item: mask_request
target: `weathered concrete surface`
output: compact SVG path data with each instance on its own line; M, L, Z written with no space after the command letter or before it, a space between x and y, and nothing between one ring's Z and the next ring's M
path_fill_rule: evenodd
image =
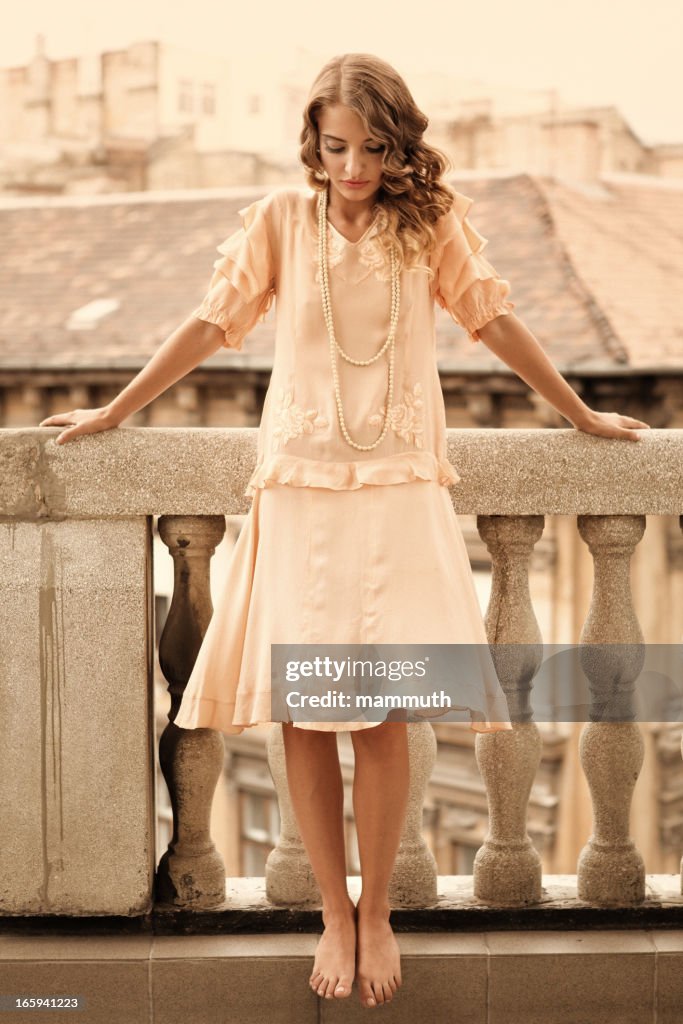
M256 461L257 428L117 428L56 446L55 439L63 428L0 429L0 516L17 516L22 519L177 514L240 514L248 512L251 502L243 493ZM638 443L602 438L569 428L556 430L494 429L448 430L448 457L462 479L451 490L457 513L482 515L627 514L665 515L683 513L683 430L643 430Z
M0 914L45 914L122 915L143 913L150 907L154 852L152 705L149 603L151 599L150 519L0 523L0 797L3 836L0 845Z

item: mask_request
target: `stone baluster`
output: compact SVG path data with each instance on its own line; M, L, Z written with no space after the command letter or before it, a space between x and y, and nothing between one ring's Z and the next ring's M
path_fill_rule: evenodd
M269 730L266 747L267 760L277 797L280 817L280 831L277 843L268 856L265 867L266 898L274 905L320 906L321 894L302 841L290 797L287 776L282 722L274 722Z
M437 900L437 865L422 836L422 811L427 787L436 759L436 738L431 723L408 723L408 740L410 775L407 812L398 853L389 886L389 899L392 907L418 907L432 905ZM281 723L274 723L270 731L267 750L269 767L277 794L280 812L281 826L280 836L266 863L266 893L269 900L277 905L321 906L321 896L300 835L291 803L287 781L285 755Z
M590 683L590 720L582 730L579 747L581 763L590 788L593 810L593 832L580 854L577 869L577 892L580 899L599 905L627 905L642 901L645 895L645 870L643 860L628 832L633 790L643 762L644 742L632 709L634 683L644 664L643 637L633 607L629 574L631 556L645 529L645 516L606 516L578 516L579 533L588 546L594 561L594 584L591 604L579 641L588 646L580 651L581 666Z
M159 535L170 551L174 565L174 585L172 601L159 643L159 661L171 698L169 721L160 739L159 756L161 769L168 787L173 813L173 838L159 863L156 882L156 899L187 908L215 908L225 901L225 865L210 836L210 815L216 785L223 769L224 747L221 732L207 728L182 729L174 725L174 719L213 611L210 589L210 560L225 531L224 516L169 516L159 518Z
M487 635L497 674L508 700L514 730L477 735L475 743L476 759L486 788L489 813L489 830L476 855L473 868L473 891L476 898L491 903L511 905L538 902L542 893L542 862L527 832L528 800L540 761L542 740L537 725L532 720L531 693L532 681L542 662L542 639L529 594L529 564L533 548L543 532L544 516L477 516L478 530L492 557L492 589L485 620Z
M423 837L423 810L428 785L435 765L437 753L437 742L433 727L429 722L416 723L412 722L407 725L409 754L410 776L406 817L396 861L389 885L389 901L392 906L404 908L415 907L427 907L437 902L437 864Z

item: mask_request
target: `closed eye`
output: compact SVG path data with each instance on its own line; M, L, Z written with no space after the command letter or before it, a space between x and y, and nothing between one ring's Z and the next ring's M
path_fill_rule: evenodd
M326 151L332 153L340 153L343 151L344 147L333 148L327 145L325 146ZM384 150L384 145L381 145L377 147L368 147L368 152L374 153L378 153Z

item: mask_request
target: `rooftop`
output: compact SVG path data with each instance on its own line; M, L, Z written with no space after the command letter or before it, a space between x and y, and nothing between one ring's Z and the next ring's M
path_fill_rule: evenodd
M263 187L236 188L0 200L0 228L11 256L0 269L0 367L94 367L142 365L199 302L209 284L216 246L241 226L237 210L267 192ZM610 175L590 184L521 173L461 175L450 179L454 187L474 199L471 221L490 241L485 254L511 285L516 310L560 369L680 367L683 362L683 294L678 284L683 266L683 240L678 229L683 213L683 181L639 175ZM437 308L438 359L484 368L494 359L484 345L473 345L444 311ZM239 357L243 364L271 359L276 315L273 308L265 323L257 325ZM74 314L89 303L109 301L111 311L95 320L89 333L73 329ZM222 350L211 362L235 362L236 354Z

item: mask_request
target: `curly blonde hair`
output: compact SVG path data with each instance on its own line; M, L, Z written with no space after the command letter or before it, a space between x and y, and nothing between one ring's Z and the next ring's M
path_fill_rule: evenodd
M440 178L452 168L446 154L422 141L429 120L417 107L405 82L392 66L374 55L363 53L347 53L333 58L321 69L311 87L303 114L299 156L305 170L307 182L312 189L322 192L327 186L327 179L318 155L319 145L318 117L323 109L340 104L352 109L360 118L365 129L384 144L382 164L382 181L375 204L382 216L377 240L387 253L392 245L396 247L400 268L414 266L425 246L430 250L437 239L433 226L452 206L455 192Z

